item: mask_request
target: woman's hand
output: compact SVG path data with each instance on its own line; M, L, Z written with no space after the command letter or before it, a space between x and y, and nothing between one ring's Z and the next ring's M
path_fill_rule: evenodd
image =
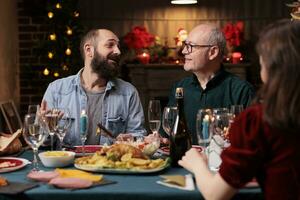
M191 172L194 173L199 169L201 165L207 166L208 163L206 155L204 153L200 153L197 149L193 148L189 149L191 150L188 150L182 158L182 159L178 161L178 164L186 169Z

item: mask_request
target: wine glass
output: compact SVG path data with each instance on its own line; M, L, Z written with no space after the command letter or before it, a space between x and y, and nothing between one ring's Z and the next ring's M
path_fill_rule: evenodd
M39 112L40 106L38 105L30 105L28 106L28 110L27 114L37 114L38 110Z
M51 152L53 149L53 140L54 140L53 138L55 134L55 131L57 126L59 115L58 116L59 112L59 109L55 108L51 108L53 109L48 110L46 114L45 113L45 118L47 123L50 137L51 143Z
M60 142L59 145L59 150L62 150L63 142L63 140L65 136L67 131L71 124L71 121L69 109L65 108L58 108L58 116L57 123L55 128L55 132L58 137Z
M176 115L177 117L178 113L177 107L165 107L163 112L162 125L163 128L165 132L169 135L170 135L176 120Z
M24 118L24 123L22 131L23 136L27 144L32 148L34 156L33 159L32 165L32 169L33 171L37 171L39 170L38 161L37 155L39 146L44 142L48 135L47 126L41 115L37 114L26 114Z
M234 119L236 116L237 116L244 110L243 105L232 105L230 108L230 112L232 115Z
M198 141L198 144L203 147L206 148L209 144L212 138L212 133L211 126L213 118L213 113L212 109L200 109L197 114L196 123L196 129Z
M148 113L149 127L152 132L157 134L161 124L161 110L160 101L158 100L150 100L148 108Z
M213 124L212 122L213 128L213 138L216 135L218 135L222 137L225 142L228 138L228 132L230 124L231 118L231 113L227 112L218 112L220 113L214 112L213 117Z

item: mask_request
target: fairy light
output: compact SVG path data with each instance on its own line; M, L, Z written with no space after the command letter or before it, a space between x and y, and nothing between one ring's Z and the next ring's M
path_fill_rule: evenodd
M79 15L80 15L78 11L74 11L74 17L79 17Z
M49 11L51 12L48 12L48 18L52 19L54 16L53 12Z
M72 35L72 33L73 33L71 28L69 27L67 27L67 32L66 30L67 35Z
M48 58L51 59L54 57L54 53L50 52L48 52Z
M59 77L59 73L58 72L54 72L53 76L55 77Z
M70 48L67 48L65 52L65 54L69 56L69 54L70 56L72 52Z
M51 41L55 41L56 39L56 35L57 34L53 33L49 35L49 37Z
M60 3L57 3L55 7L58 9L61 9L62 7Z
M43 71L43 75L48 76L50 72L49 71L46 67Z
M63 70L65 71L69 70L68 66L65 64L63 64L62 67Z

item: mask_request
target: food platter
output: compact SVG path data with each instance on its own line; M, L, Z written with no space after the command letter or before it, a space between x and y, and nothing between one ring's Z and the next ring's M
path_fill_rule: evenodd
M11 171L15 171L24 167L31 162L27 160L22 158L10 157L1 157L0 160L0 173L11 172Z
M170 166L170 162L167 161L165 164L157 168L151 169L128 169L110 168L96 167L92 165L86 165L74 164L75 168L87 171L94 172L104 173L123 174L143 174L154 173L162 171Z

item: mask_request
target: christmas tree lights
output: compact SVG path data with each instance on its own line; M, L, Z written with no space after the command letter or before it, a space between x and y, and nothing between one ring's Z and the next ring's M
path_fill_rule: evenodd
M82 66L81 62L82 64L79 48L81 37L84 31L79 18L80 15L77 9L77 4L78 0L49 0L47 4L47 11L45 17L46 23L49 27L49 33L46 33L46 37L43 41L39 41L38 53L40 57L44 64L41 67L41 72L43 75L53 79L62 77L77 73L77 72Z

